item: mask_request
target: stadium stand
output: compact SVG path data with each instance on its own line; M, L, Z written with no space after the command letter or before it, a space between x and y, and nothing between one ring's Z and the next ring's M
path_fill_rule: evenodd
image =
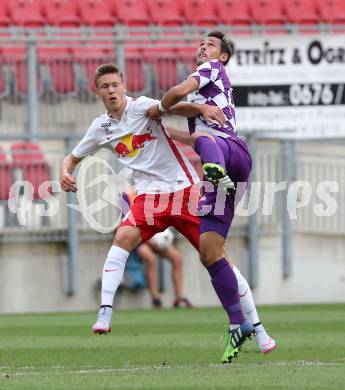
M49 168L42 151L39 145L32 142L22 141L11 145L12 161L12 168L15 169L20 170L23 175L23 180L31 182L34 188L34 193L33 195L34 199L39 199L39 195L38 190L40 185L44 182L49 180Z
M76 42L66 41L55 47L54 41L42 45L40 40L37 45L37 96L49 103L61 102L64 98L77 97L86 102L94 100L92 76L96 66L102 63L116 61L114 40L104 40L100 46L97 40L103 33L99 32L98 28L122 27L130 38L125 43L126 79L129 91L136 96L144 93L157 97L170 86L182 79L194 69L195 49L199 43L192 38L186 39L184 35L188 31L208 29L212 26L222 29L244 27L249 35L254 31L253 26L271 26L279 28L278 32L289 32L289 27L294 28L314 26L321 27L321 23L332 25L345 23L345 2L341 0L218 0L211 1L199 0L52 0L48 2L43 0L14 0L10 2L2 1L0 5L0 27L6 27L1 33L10 35L22 28L44 27L38 31L42 35L57 31L61 27L76 27ZM26 42L22 41L21 46L10 40L0 47L0 97L15 104L20 103L27 98L28 82L27 51ZM94 28L96 40L77 41L79 37L87 31L84 27ZM170 39L170 34L174 35L174 41ZM182 40L175 40L180 34ZM234 29L234 34L241 32Z
M229 26L249 26L253 24L264 25L276 25L290 23L303 25L324 23L333 24L343 24L345 19L345 2L341 0L217 0L211 1L201 0L59 0L14 0L10 2L2 1L0 5L0 28L15 26L30 28L40 28L45 26L66 27L70 28L86 26L91 27L112 27L120 24L134 27L151 25L175 27L192 25L197 26L214 26L223 24Z

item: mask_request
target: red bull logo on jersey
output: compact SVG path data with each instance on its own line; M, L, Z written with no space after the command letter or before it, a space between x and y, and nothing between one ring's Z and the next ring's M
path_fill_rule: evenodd
M118 157L133 157L137 156L140 152L140 150L144 148L145 144L157 138L158 137L152 136L152 131L149 126L146 133L137 135L131 134L124 136L121 139L114 147L114 151L116 152Z

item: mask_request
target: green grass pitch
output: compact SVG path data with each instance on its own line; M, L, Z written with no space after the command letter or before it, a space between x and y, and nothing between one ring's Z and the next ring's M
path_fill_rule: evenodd
M261 318L271 334L278 341L278 349L267 355L258 354L254 341L248 341L237 359L231 365L223 365L219 363L224 347L221 338L226 323L224 313L219 309L122 310L115 313L112 333L108 335L93 335L90 329L97 313L42 314L30 315L0 315L0 389L55 389L81 390L132 389L286 389L345 389L345 304L333 305L309 305L260 307Z

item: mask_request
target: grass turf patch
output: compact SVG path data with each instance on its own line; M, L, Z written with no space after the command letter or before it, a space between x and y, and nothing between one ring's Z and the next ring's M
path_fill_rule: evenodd
M123 310L115 313L112 333L106 336L92 335L91 326L95 318L95 313L42 314L26 315L0 315L0 389L69 389L103 389L241 389L263 388L316 389L343 389L345 381L345 339L344 335L345 305L261 306L260 313L265 326L269 328L269 334L277 340L279 349L265 356L258 352L254 341L248 341L237 359L230 365L219 364L224 347L220 337L225 330L226 317L221 309L137 310Z

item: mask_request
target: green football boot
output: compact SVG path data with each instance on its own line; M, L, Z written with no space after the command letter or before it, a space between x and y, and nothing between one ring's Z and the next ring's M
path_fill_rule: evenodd
M233 330L229 330L226 336L226 348L221 360L222 363L231 363L231 360L238 355L239 349L246 339L251 337L255 332L254 327L247 319L241 326Z

